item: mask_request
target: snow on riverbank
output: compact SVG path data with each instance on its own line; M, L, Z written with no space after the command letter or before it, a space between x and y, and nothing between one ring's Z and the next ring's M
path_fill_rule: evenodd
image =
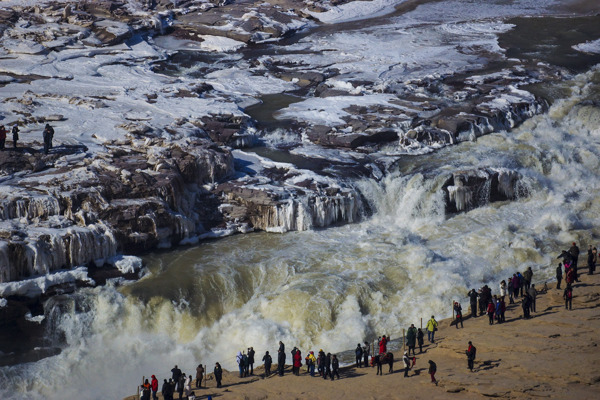
M322 12L315 12L305 9L304 11L320 21L326 23L337 23L367 18L371 18L387 14L393 11L394 7L406 1L407 0L374 0L370 1L354 1L338 6L329 6L331 7L328 11Z
M50 287L70 282L80 281L94 284L94 282L88 275L88 269L85 267L80 267L71 270L58 272L30 279L14 282L9 282L0 284L0 296L4 297L13 296L23 296L31 298L37 297L46 292Z

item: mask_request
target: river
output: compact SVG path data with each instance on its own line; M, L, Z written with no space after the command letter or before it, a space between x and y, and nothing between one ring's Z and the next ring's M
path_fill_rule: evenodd
M60 346L62 353L31 363L0 367L1 398L119 398L133 393L142 376L168 377L170 369L177 363L184 373L191 373L199 362L211 367L217 360L227 368L234 368L236 352L252 346L261 358L265 350L275 351L280 340L304 351L322 348L333 353L354 348L356 344L386 333L396 339L406 327L434 315L439 319L452 315L451 302L459 299L467 309L466 292L488 284L496 293L499 281L532 266L536 286L552 280L559 252L576 240L584 254L589 244L596 246L600 235L600 74L598 55L563 51L575 44L600 37L598 18L563 19L563 31L578 30L570 36L546 34L547 42L536 45L532 34L553 25L548 17L508 19L516 28L483 35L500 35L499 42L509 57L534 57L572 69L573 75L559 83L530 88L552 103L546 113L531 118L513 131L495 133L425 154L399 156L388 174L381 180L362 178L350 182L363 195L365 211L361 222L327 229L279 234L261 232L234 236L144 256L148 272L142 280L124 285L109 284L53 298L45 306L49 345ZM446 214L442 184L453 171L484 167L515 170L521 174L522 195L514 201L496 202L458 214ZM472 1L426 3L412 11L381 17L380 25L396 24L414 39L424 31L428 40L448 40L437 28L436 17L442 18L441 9L455 3L468 8L474 24L528 15L529 2L518 2L523 7L483 7ZM377 20L343 25L343 33L332 26L304 34L289 46L313 44L317 53L345 35L379 35ZM291 127L273 118L273 113L295 100L282 96L253 112L267 130ZM429 73L428 68L452 68L451 63L430 62L416 73ZM357 71L356 75L370 75L384 65ZM283 157L276 149L265 147L256 151ZM448 21L462 13L456 12L444 16ZM418 23L417 16L434 16ZM260 57L248 50L244 57ZM480 59L470 52L468 60ZM270 47L255 50L265 54Z

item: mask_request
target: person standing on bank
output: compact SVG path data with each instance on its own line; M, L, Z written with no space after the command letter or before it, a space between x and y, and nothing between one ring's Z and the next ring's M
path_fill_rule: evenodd
M499 286L500 297L502 300L504 302L507 294L507 288L506 281L504 280L502 280Z
M219 363L217 362L215 365L214 371L213 371L215 379L217 384L217 388L221 388L222 376L222 369Z
M365 341L363 349L363 353L364 367L367 368L368 366L368 359L370 354L370 350L369 343Z
M475 346L473 346L471 341L468 342L469 346L466 352L467 357L468 361L468 367L471 372L473 371L474 362L476 355L476 350Z
M420 350L420 355L422 352L422 347L424 343L424 334L421 328L418 328L417 335L417 340Z
M13 147L13 148L17 148L17 143L19 139L19 129L17 124L15 124L12 129Z
M568 283L564 291L563 296L563 297L565 301L565 309L572 310L572 299L573 295L572 291L572 287L570 283Z
M179 378L182 372L178 367L176 364L172 370L171 369L172 375L172 379L175 383L179 381Z
M473 318L477 317L477 300L479 296L476 290L473 288L468 294L469 300L470 298L470 303L471 317Z
M243 356L241 351L238 351L238 353L236 356L236 362L238 365L239 372L239 376L241 379L244 375L244 365Z
M164 379L164 382L161 388L161 392L164 400L169 400L170 387L168 382L167 379Z
M534 312L536 312L536 303L537 291L534 284L532 284L528 290L527 291L527 292L531 298L530 305L530 310Z
M336 355L334 354L332 357L332 365L331 378L332 382L334 380L334 376L337 376L338 380L340 379L339 370L339 360L338 360Z
M417 337L417 330L413 323L407 330L406 338L408 350L408 352L409 356L412 348L413 356L417 354L415 354L416 341Z
M436 384L437 386L437 382L435 378L435 374L437 370L437 368L436 363L431 360L428 361L429 365L429 369L428 371L431 377L431 382Z
M199 364L196 369L196 388L201 388L202 378L203 380L204 369L202 365L203 364Z
M328 377L332 378L331 366L332 356L331 358L331 353L327 353L324 360L323 369L323 379L327 379Z
M278 354L278 372L279 376L284 376L284 372L286 357L284 349L283 344L284 343L280 342L280 348Z
M271 373L272 358L267 350L265 354L262 359L262 360L264 364L265 374L265 378L269 377Z
M5 148L5 143L7 134L7 130L6 130L4 125L0 125L0 150L4 150Z
M158 381L155 375L152 375L151 378L152 378L151 381L152 399L154 400L158 400L157 394L158 390Z
M48 155L49 149L53 147L52 143L54 134L54 129L48 124L46 124L46 125L43 132L44 148L44 153Z
M461 325L461 328L464 328L463 324L462 315L462 306L456 300L454 303L454 311L456 319L455 322L456 329L458 329L458 323L462 324Z
M361 343L359 343L356 348L355 351L356 362L357 368L361 368L362 366L362 360L363 350L360 344Z
M493 325L494 315L495 310L495 306L491 298L490 300L487 307L487 313L489 320L489 325Z
M379 354L386 354L387 352L387 344L388 340L386 337L386 335L383 335L380 339L378 345L379 343Z
M427 323L426 327L428 334L428 340L432 343L434 343L435 332L437 331L438 324L433 315L432 315L430 320Z
M248 361L250 369L250 375L253 375L253 365L255 361L255 352L251 346L248 350Z
M571 267L573 268L574 274L574 278L575 282L579 282L578 275L578 258L580 251L577 245L576 246L576 242L572 242L572 245L569 250L569 254L570 254L572 259L572 263Z
M557 268L556 269L556 273L557 285L556 289L560 289L560 287L563 275L562 272L562 263L559 263Z
M182 373L179 377L178 381L177 382L177 391L179 395L179 400L181 400L183 396L183 393L185 385L186 377L185 373Z
M408 372L410 368L410 360L408 356L408 353L405 351L403 355L403 360L405 368L404 373L404 377L408 377Z
M533 273L531 268L530 265L524 273L523 272L524 282L524 288L526 292L530 287L533 275Z

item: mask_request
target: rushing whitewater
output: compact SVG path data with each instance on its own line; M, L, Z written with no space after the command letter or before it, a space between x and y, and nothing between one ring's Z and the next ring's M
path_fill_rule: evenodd
M416 159L399 167L397 172L378 182L366 180L355 183L375 213L362 223L332 229L291 233L283 235L263 233L232 237L191 248L147 257L149 273L144 279L117 290L113 285L82 290L73 295L53 298L45 307L51 338L65 348L60 354L34 363L1 368L2 398L21 398L25 392L31 398L75 398L120 397L132 392L142 375L166 376L175 363L187 374L200 362L211 365L216 361L233 368L235 351L252 345L257 351L274 350L278 341L305 349L321 347L333 352L351 348L355 343L384 333L396 338L406 326L432 314L443 318L451 315L451 300L464 300L467 290L488 283L492 288L515 271L532 266L536 284L551 280L557 251L574 240L586 246L598 233L600 207L599 203L600 109L591 101L599 99L600 71L595 69L561 85L570 95L554 103L547 114L532 119L513 132L494 134ZM445 215L441 186L452 169L484 166L504 167L518 170L527 184L529 196L512 202L495 203L456 215Z

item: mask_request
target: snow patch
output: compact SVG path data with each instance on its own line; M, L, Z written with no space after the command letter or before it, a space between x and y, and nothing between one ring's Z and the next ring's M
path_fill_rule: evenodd
M66 283L71 283L76 281L80 281L94 284L94 282L88 275L88 271L87 267L79 267L72 270L58 272L35 278L19 281L4 283L0 283L0 296L5 297L18 295L33 298L45 293L51 287Z
M366 18L371 18L387 14L393 11L395 6L402 3L407 0L374 0L370 1L354 1L338 6L331 7L328 11L322 12L316 12L305 9L303 11L324 23L337 23L347 21L358 20Z
M595 54L600 54L600 39L598 39L593 41L589 41L573 46L573 50L574 49L581 52Z
M116 256L112 258L108 261L108 264L112 265L118 269L121 273L125 274L129 273L133 273L141 269L143 265L143 262L141 258L134 256L129 256L119 255L121 256Z

